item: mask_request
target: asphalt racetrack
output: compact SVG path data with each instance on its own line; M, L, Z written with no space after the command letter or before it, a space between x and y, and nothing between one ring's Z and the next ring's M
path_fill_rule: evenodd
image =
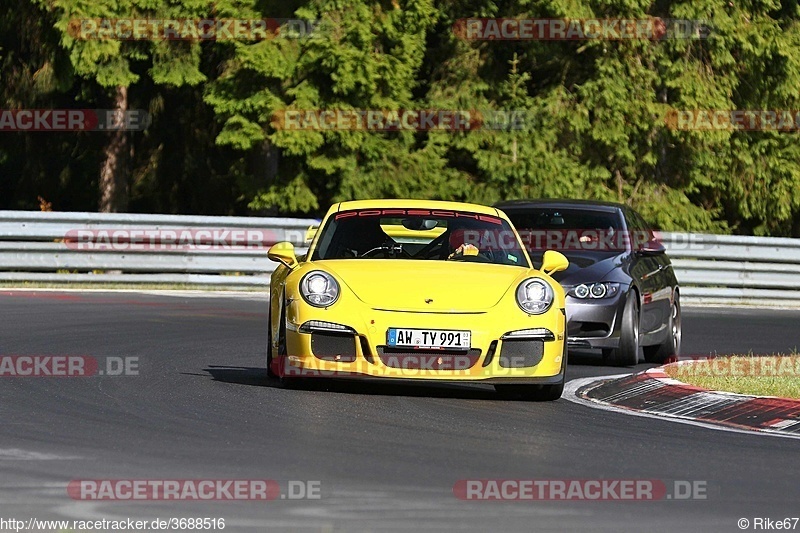
M310 390L286 390L265 376L264 366L267 302L265 297L196 297L127 293L31 292L1 291L0 356L87 356L107 370L108 361L133 363L127 375L80 377L7 377L0 379L0 518L92 520L198 517L225 518L225 532L254 531L740 531L739 520L772 519L800 517L800 440L727 432L594 409L562 399L547 404L499 400L489 386L344 382L313 384ZM713 309L684 309L684 354L692 355L789 352L800 344L800 311ZM275 480L285 498L290 486L319 487L319 498L263 501L97 501L72 498L67 489L72 480L258 479ZM687 500L676 493L657 501L463 501L453 493L458 481L487 479L592 480L657 480L670 490L687 482L703 489ZM571 354L568 379L633 371L602 366L599 355Z

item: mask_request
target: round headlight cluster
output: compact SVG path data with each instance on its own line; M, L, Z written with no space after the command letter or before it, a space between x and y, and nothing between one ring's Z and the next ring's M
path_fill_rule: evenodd
M338 298L340 291L339 285L331 275L323 271L317 271L308 272L300 281L300 292L305 301L311 305L317 307L327 307L333 304Z
M516 299L518 304L522 310L530 314L540 314L546 312L552 304L554 297L553 289L548 283L541 279L535 278L523 281L518 287L516 293Z
M582 285L578 285L574 290L574 293L576 297L583 299L588 297L590 293L588 286L584 284L580 284Z
M601 283L593 285L590 290L590 293L593 298L602 298L607 294L607 289L605 285Z
M601 299L607 297L614 296L619 290L619 283L603 282L605 283L581 284L575 287L570 291L570 295L580 299Z

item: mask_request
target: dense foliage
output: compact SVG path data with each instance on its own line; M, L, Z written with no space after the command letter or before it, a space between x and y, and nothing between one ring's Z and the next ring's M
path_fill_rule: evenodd
M146 131L126 133L122 149L109 133L0 132L0 208L36 210L41 196L56 210L121 210L176 213L317 215L335 200L378 197L440 198L489 203L508 198L557 197L592 198L628 202L663 229L800 236L800 143L794 131L684 131L667 127L670 111L704 109L800 109L800 15L796 2L705 0L650 2L636 0L189 0L20 0L0 6L0 108L126 108L147 110L154 121ZM287 131L276 128L273 116L284 109L378 109L518 110L530 117L522 130L443 132ZM458 20L466 17L679 19L702 20L710 30L708 38L548 41L469 41L453 30ZM299 19L314 22L311 36L248 40L185 41L79 40L70 33L70 21L90 17Z

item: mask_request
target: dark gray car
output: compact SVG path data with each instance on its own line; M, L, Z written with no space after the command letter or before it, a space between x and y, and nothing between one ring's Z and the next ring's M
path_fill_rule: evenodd
M509 217L525 242L534 264L541 264L541 256L547 248L559 250L571 261L568 269L553 276L567 291L568 346L577 349L600 349L609 364L621 366L635 365L639 359L639 347L647 362L662 362L679 356L681 339L681 314L678 283L666 250L640 215L628 206L616 203L570 200L518 200L497 204Z

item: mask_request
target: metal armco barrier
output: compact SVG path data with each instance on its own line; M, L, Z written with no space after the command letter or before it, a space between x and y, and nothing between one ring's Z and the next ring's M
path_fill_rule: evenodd
M265 288L276 265L265 256L268 249L274 242L289 241L296 245L298 254L305 253L305 231L318 221L311 219L79 213L19 211L0 211L0 282L163 284L178 284L232 288ZM800 239L729 236L685 233L661 233L661 238L668 251L681 287L683 304L734 304L800 306Z
M660 237L670 256L678 280L681 286L682 302L692 304L738 304L783 307L800 306L800 239L679 233L661 233Z
M305 235L308 227L317 221L308 219L79 213L16 211L0 211L0 281L59 283L128 283L183 284L240 288L251 287L266 288L276 264L267 258L267 251L274 242L289 241L296 245L298 254L305 253Z

